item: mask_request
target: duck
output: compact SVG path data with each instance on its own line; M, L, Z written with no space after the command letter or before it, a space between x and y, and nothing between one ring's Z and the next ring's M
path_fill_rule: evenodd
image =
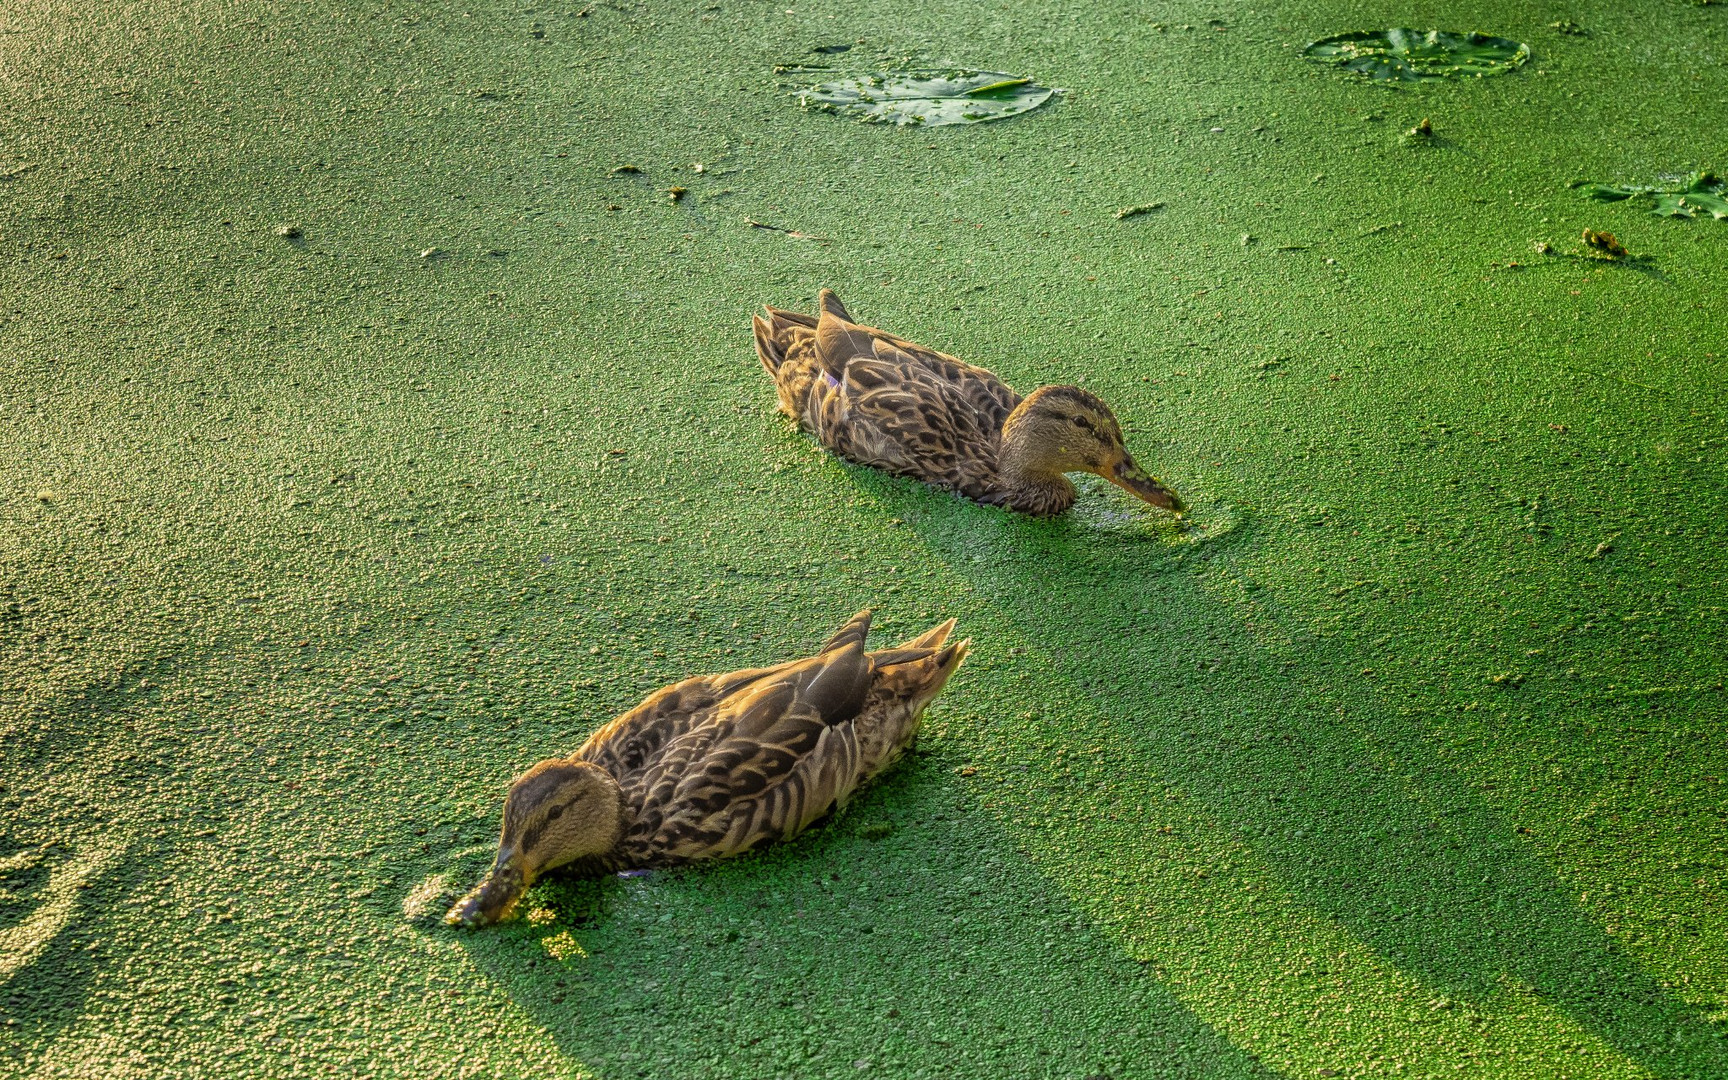
M772 666L689 678L663 688L593 733L572 755L540 761L513 782L505 798L498 853L488 874L446 913L445 922L472 930L507 919L531 884L551 870L581 877L656 868L739 855L797 835L847 803L858 789L893 764L916 739L923 712L966 658L971 641L949 642L953 618L892 649L864 650L873 614L867 609L854 616L810 656Z
M1186 507L1177 494L1139 466L1125 447L1119 422L1108 405L1091 392L1074 385L1043 386L1023 398L992 372L855 321L832 290L822 289L815 316L770 307L752 318L757 356L776 386L780 410L841 458L918 480L982 503L1037 516L1061 514L1074 505L1078 493L1065 473L1091 472L1151 504L1181 515Z

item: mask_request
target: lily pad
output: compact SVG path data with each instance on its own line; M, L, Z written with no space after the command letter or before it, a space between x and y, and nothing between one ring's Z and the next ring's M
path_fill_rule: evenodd
M1348 32L1323 38L1307 45L1301 55L1380 81L1419 81L1433 78L1467 76L1478 77L1509 71L1523 65L1531 55L1528 45L1517 41L1474 33L1458 33L1436 30L1422 31L1395 27L1389 30Z
M1728 220L1728 184L1712 172L1700 171L1681 176L1660 177L1653 185L1614 185L1579 180L1571 185L1587 197L1601 201L1620 201L1637 198L1649 206L1651 213L1659 216L1692 218L1702 213L1719 220Z
M1055 91L1035 84L1031 79L993 71L951 70L890 72L855 76L820 84L800 93L800 102L807 108L852 115L864 122L903 125L941 126L998 120L1032 110L1048 101Z

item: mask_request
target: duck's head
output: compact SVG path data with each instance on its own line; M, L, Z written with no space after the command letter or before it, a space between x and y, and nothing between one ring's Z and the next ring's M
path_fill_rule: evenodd
M1043 386L1024 399L1007 420L1004 429L1004 444L1012 444L1027 468L1044 473L1091 472L1154 505L1182 514L1186 507L1178 496L1137 465L1125 446L1119 422L1110 407L1092 393L1075 386Z
M447 923L474 929L508 918L521 896L540 874L583 858L605 854L617 846L623 830L622 796L615 780L601 768L588 762L556 759L540 762L515 782L506 798L498 856L490 873L444 916Z

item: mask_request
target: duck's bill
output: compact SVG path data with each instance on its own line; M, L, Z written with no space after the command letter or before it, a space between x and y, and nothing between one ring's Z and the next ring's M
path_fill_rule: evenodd
M1179 514L1185 511L1185 505L1175 493L1164 486L1154 477L1144 471L1129 458L1125 458L1105 474L1105 478L1147 502Z
M501 858L490 873L471 891L450 908L443 919L447 924L472 929L488 926L508 918L526 888L526 883L513 861L507 862Z

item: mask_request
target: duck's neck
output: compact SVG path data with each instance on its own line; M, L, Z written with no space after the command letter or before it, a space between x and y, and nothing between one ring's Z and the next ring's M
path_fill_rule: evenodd
M608 864L620 858L623 840L634 817L630 804L616 778L603 767L596 765L595 770L604 778L603 782L608 796L608 809L615 807L610 845L606 849L590 857Z
M1060 513L1067 510L1076 500L1076 491L1046 450L1029 437L1030 425L1018 423L1024 403L1006 418L996 466L1003 492L1001 502L1010 508L1025 513L1039 515Z

